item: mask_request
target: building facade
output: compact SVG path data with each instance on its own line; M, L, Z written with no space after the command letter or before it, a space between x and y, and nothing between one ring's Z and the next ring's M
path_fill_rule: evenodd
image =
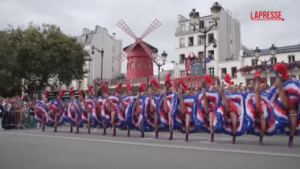
M220 19L217 27L213 27L212 30L207 33L207 40L206 44L211 44L216 40L217 47L215 48L211 45L206 48L206 54L204 54L204 43L203 34L197 31L193 31L193 28L190 23L190 20L181 15L178 16L177 22L177 26L175 34L175 53L174 62L177 63L175 70L175 75L185 76L185 67L184 63L186 58L191 54L201 58L205 56L211 60L206 64L207 71L206 69L207 74L210 74L216 76L218 71L219 63L224 62L228 60L237 60L240 55L241 38L240 33L240 25L239 21L235 19L226 11L222 9L220 15ZM202 29L209 28L214 22L211 15L207 16L200 17L200 24L196 27Z
M89 51L92 61L87 63L87 68L89 71L87 78L84 85L92 84L95 79L101 79L101 70L103 70L102 77L103 81L108 81L112 79L115 79L121 75L121 65L115 58L122 53L122 40L116 39L115 36L115 32L111 35L109 34L107 29L103 27L96 25L95 29L91 30L84 28L81 36L77 37L79 43L82 43L87 51ZM103 49L104 52L103 57L103 64L101 62L101 54L95 50L93 55L91 49L92 45L93 45L100 50ZM101 68L102 64L104 68Z
M272 56L270 52L270 49L261 49L260 54L259 60L262 60L257 62L254 54L254 50L250 50L246 49L244 50L241 62L241 68L243 68L239 70L239 74L241 74L243 78L243 83L249 85L253 79L253 73L257 70L261 70L261 77L265 79L266 79L267 84L272 85L274 84L275 80L275 74L273 70L272 72L271 66L272 68L272 64L279 63L285 63L289 68L289 74L295 78L295 79L300 80L300 71L299 67L300 63L300 45L294 45L290 46L287 46L277 47L275 58L276 59L270 59ZM261 67L261 61L268 61L267 66ZM265 67L267 68L267 71L265 71Z

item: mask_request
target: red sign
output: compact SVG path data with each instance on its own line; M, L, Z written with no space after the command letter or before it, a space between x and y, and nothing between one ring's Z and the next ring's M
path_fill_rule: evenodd
M284 18L282 18L282 12L280 11L252 11L251 10L250 15L251 20L271 20L284 21Z

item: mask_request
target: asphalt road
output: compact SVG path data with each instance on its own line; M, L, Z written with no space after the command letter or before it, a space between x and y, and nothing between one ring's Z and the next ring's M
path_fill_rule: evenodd
M299 168L300 152L300 138L295 138L295 148L291 149L287 147L287 136L280 136L266 137L264 142L265 146L258 146L258 137L246 135L238 138L235 145L230 144L231 138L224 135L215 135L215 143L209 143L209 134L191 134L189 142L184 142L184 135L178 133L174 134L174 140L167 141L168 133L160 133L160 139L154 139L153 133L146 133L146 138L139 138L139 132L133 130L130 138L126 138L126 131L117 131L117 137L111 137L112 130L108 130L107 136L101 136L102 130L93 131L90 136L85 129L81 129L81 133L77 134L72 134L68 133L68 128L59 128L58 133L53 133L51 128L47 128L45 132L38 130L26 130L0 131L0 169L86 169L173 169L187 169L191 168L216 169L236 169L240 168L247 169L280 169L284 168L293 169Z

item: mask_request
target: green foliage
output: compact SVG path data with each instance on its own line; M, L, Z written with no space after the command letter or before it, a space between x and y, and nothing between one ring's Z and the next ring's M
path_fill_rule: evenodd
M1 78L6 78L14 76L10 81L16 78L20 81L23 79L29 83L37 82L37 90L43 90L47 86L54 87L49 83L49 79L56 79L59 83L69 85L72 80L82 80L87 72L88 71L84 70L85 62L90 59L89 54L83 50L83 46L77 42L75 37L71 37L66 35L55 25L44 24L41 26L29 23L28 27L24 29L20 28L1 31L1 38L0 43L5 45L1 45L0 50L0 83L2 80ZM9 87L8 82L5 82L6 86Z

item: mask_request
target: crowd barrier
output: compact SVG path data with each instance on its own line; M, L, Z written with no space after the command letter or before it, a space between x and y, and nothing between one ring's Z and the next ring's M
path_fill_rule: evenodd
M7 112L3 112L2 115L1 127L5 130L14 129L19 129L32 128L36 126L35 123L34 117L31 116L33 115L28 115L22 112L15 112L5 111Z

